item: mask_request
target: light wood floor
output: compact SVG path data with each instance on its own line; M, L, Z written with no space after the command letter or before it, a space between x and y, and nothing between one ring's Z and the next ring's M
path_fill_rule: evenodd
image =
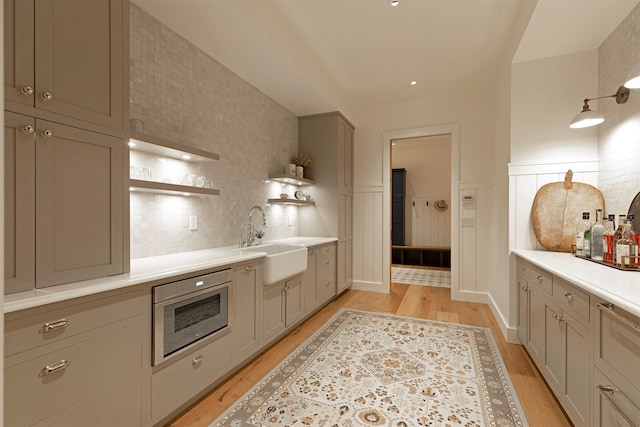
M496 341L526 417L530 426L571 426L570 422L562 410L526 352L522 346L506 343L488 306L484 304L451 301L449 288L445 288L392 283L390 294L349 290L302 324L200 401L169 424L175 427L191 427L206 426L231 405L340 309L347 308L396 314L406 316L457 323L490 328Z

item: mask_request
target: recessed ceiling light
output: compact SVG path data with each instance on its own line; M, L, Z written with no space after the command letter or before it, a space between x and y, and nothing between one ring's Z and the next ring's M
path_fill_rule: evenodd
M187 160L191 159L191 157L192 156L188 155L184 154L186 155L182 155L182 159Z
M412 81L409 83L413 86L415 86L417 83L417 81Z
M400 0L391 0L391 5L395 7L396 6L398 5L399 1Z

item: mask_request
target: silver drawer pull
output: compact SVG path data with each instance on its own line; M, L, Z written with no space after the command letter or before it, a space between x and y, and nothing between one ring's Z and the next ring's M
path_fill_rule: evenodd
M33 95L34 91L32 87L30 86L23 86L21 89L21 93L26 96L28 96Z
M70 365L69 361L63 359L56 363L52 365L48 365L46 366L40 371L39 376L42 377L47 376L56 372L61 371L65 369Z
M525 270L525 266L523 265L521 265L520 268L523 273Z
M24 133L28 135L35 133L34 132L34 127L31 125L26 125L22 127L23 134Z
M575 298L571 293L565 293L565 297L569 302L573 302Z
M45 91L41 93L41 96L42 100L47 101L53 100L52 99L53 97L51 93L47 91Z
M611 315L625 324L638 331L640 331L640 326L623 316L619 314L614 311L615 308L613 304L609 303L598 303L597 305L598 309Z
M250 265L249 266L245 266L245 271L252 271L256 268L254 266Z
M40 329L40 333L44 333L64 328L65 328L71 323L66 319L62 319L52 322L48 322L43 325Z
M191 365L195 365L193 366L200 364L203 360L203 356L199 356L191 360Z
M539 275L537 278L538 281L542 282L544 278L543 276Z
M559 315L554 313L552 316L558 323L562 322L566 320L562 315Z
M618 389L612 386L606 386L598 385L597 388L600 395L604 397L611 406L630 426L635 427L639 427L619 406L613 399L612 396L617 392L621 393L626 399L626 396Z

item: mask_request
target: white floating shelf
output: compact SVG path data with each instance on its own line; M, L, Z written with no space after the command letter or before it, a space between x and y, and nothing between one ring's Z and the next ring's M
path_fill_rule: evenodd
M173 184L142 180L130 179L130 190L133 191L146 192L162 194L187 196L194 195L218 196L221 192L217 189L197 187Z
M164 157L195 162L205 162L218 161L220 157L218 154L173 142L151 135L142 134L135 132L130 132L130 149L133 150L159 155ZM131 147L131 143L136 144ZM188 159L183 156L189 156Z
M283 175L277 175L269 176L269 180L272 181L288 184L301 186L306 185L313 185L314 181L309 179L301 178L291 175L281 174Z
M305 200L291 199L287 198L287 199L278 198L280 199L273 198L275 199L268 199L267 203L268 205L273 204L295 205L298 206L310 206L315 205L314 201L310 200L310 201Z

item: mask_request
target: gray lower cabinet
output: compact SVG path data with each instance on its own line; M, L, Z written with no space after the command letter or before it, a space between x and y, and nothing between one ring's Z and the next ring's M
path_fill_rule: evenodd
M309 248L308 255L307 269L303 274L303 280L302 284L303 290L304 314L310 314L321 306L325 304L336 295L336 243L330 243L323 245Z
M262 324L262 342L265 344L271 341L302 318L304 314L303 307L303 276L299 275L287 280L264 288L263 293Z
M83 127L97 126L96 130L123 130L123 100L127 101L123 95L124 86L128 86L128 72L125 67L128 62L128 4L125 0L61 1L47 0L4 0L5 73L5 109Z
M598 298L572 283L551 274L537 266L517 258L518 311L518 336L572 422L580 426L605 426L640 425L640 359L640 319Z
M4 426L35 425L101 425L139 425L143 423L142 405L143 360L144 324L142 291L120 291L7 314L5 320L5 361Z
M594 298L594 302L591 307L591 314L594 325L593 332L594 342L593 363L594 361L592 396L594 426L626 426L631 425L640 426L640 317L631 314L602 299Z
M124 201L122 160L123 152L123 139L13 113L6 113L5 118L5 216L5 229L7 236L5 243L6 293L11 293L122 273L124 266Z
M232 300L233 308L231 342L231 357L234 363L239 363L249 357L260 347L260 314L261 308L260 299L262 287L261 262L253 262L236 266L233 270L233 283Z

